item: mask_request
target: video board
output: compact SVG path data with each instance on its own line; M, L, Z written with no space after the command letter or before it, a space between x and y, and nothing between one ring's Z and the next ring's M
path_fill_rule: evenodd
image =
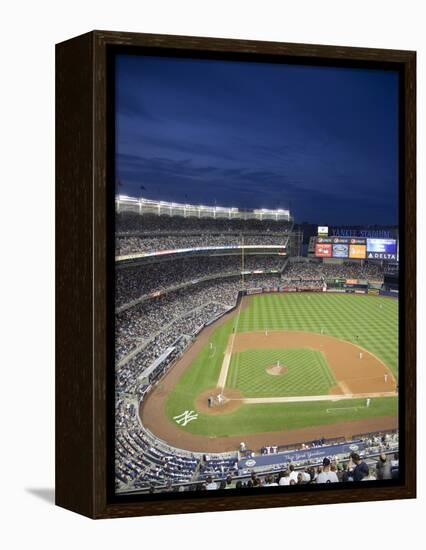
M372 259L397 261L398 257L397 242L395 239L387 239L356 237L344 237L336 236L330 237L326 236L322 237L318 236L316 239L315 250L315 256L324 258L355 259Z
M349 247L349 258L356 259L365 259L366 257L366 245L364 244L350 244Z
M397 241L394 239L367 238L367 258L370 259L390 260L397 261Z
M317 242L315 246L315 256L318 257L332 257L332 244L330 243L319 243Z
M332 247L332 251L333 257L338 258L348 258L349 254L349 245L347 244L340 243L338 244L333 244Z

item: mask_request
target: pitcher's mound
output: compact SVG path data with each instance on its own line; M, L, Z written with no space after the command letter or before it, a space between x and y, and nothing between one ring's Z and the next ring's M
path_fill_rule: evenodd
M238 389L229 389L225 388L222 392L217 387L203 392L197 397L195 405L198 411L204 413L217 414L233 412L241 406L244 396ZM210 398L213 406L208 406L209 398Z
M269 374L275 376L285 374L288 372L288 367L284 366L276 365L276 364L267 368L266 371Z

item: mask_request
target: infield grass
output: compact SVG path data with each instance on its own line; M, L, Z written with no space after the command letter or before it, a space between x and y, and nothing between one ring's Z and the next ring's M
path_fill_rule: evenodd
M226 383L226 387L239 389L247 397L264 397L287 396L320 395L327 394L332 386L336 385L336 381L321 352L308 349L258 349L256 350L248 350L233 354ZM267 373L267 368L278 364L286 367L287 372L276 376Z

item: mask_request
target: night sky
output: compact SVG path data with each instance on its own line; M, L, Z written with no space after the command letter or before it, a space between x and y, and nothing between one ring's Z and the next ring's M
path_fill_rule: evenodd
M119 55L117 59L116 99L117 103L117 179L120 193L132 196L197 204L254 208L290 207L297 221L332 225L355 224L397 224L398 152L398 74L390 71L297 66L272 64Z

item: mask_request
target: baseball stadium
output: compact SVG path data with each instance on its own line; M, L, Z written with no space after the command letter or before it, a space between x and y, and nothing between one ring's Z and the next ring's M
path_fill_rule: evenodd
M334 234L326 227L318 227L317 234L306 239L288 209L243 209L167 202L116 195L115 412L115 484L117 495L311 483L322 469L335 471L336 481L358 481L351 475L354 466L367 479L390 479L398 476L398 235L357 231L347 235Z

